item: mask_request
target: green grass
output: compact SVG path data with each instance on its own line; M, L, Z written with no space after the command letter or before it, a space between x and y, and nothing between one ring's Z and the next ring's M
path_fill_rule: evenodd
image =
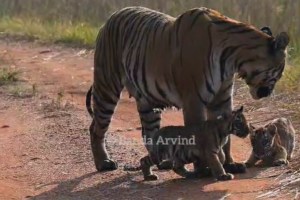
M27 19L15 18L17 17L11 18L5 17L0 19L0 31L12 35L20 35L26 37L39 39L43 41L56 43L57 42L77 45L89 47L94 47L96 37L100 27L94 27L86 23L56 22L42 22L38 20L26 18Z
M300 83L299 85L300 79L300 60L296 58L295 59L292 65L288 65L285 70L283 76L278 83L276 89L280 92L299 92L300 90Z
M47 21L36 19L29 17L17 18L19 17L0 17L0 31L13 36L16 35L28 38L35 38L45 42L56 43L62 43L86 47L94 47L96 37L100 28L95 25L91 25L87 23L59 21ZM284 75L277 85L277 91L300 91L300 85L299 87L300 77L300 39L296 37L298 35L290 33L291 35L290 52L289 50L290 58L290 62L292 65L287 66ZM16 79L18 73L5 69L0 69L0 85L13 81Z
M6 67L1 67L0 70L0 86L3 85L5 85L18 81L19 70L18 72L17 70Z

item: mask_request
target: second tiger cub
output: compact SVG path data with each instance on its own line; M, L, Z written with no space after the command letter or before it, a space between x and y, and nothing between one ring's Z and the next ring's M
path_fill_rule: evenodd
M291 158L295 145L295 131L292 125L291 121L285 118L277 118L279 119L274 119L271 123L267 124L263 127L256 128L252 126L250 128L250 138L253 150L249 158L246 162L246 166L249 167L253 166L257 161L262 160L265 164L270 165L277 166L287 164Z
M211 170L213 175L217 180L229 180L233 179L233 175L225 172L223 165L225 160L222 148L226 143L230 133L231 133L243 138L247 136L249 132L249 128L243 112L243 106L239 109L234 111L230 114L224 115L219 119L201 122L196 126L169 126L161 128L160 130L156 132L152 139L152 144L148 146L149 155L141 159L141 167L145 180L157 180L158 178L151 170L151 165L157 165L165 160L170 160L173 164L173 171L181 176L189 178L198 177L199 173L203 173L208 166ZM195 169L194 172L189 172L184 166L185 164L199 162L202 169ZM192 143L183 144L184 138L187 141L194 142Z

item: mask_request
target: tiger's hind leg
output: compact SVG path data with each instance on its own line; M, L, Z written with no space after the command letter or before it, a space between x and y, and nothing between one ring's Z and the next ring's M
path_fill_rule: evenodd
M151 181L158 180L158 176L157 175L152 173L151 166L155 165L154 164L151 159L150 156L146 156L144 157L140 160L140 162L142 171L144 176L144 180L147 181Z
M161 112L159 111L155 111L153 106L145 99L145 98L141 97L140 98L136 98L137 103L137 107L139 114L142 126L142 136L145 141L149 141L146 139L152 138L153 134L157 131L159 130L160 126L161 116ZM158 165L157 166L159 170L171 170L174 164L170 161L166 160L167 161L163 161Z
M287 158L287 152L285 148L281 146L280 145L277 149L277 151L274 157L273 166L275 166L288 165L289 163L288 159Z
M91 124L90 128L90 132L91 146L95 164L97 171L108 171L117 169L117 163L110 158L106 149L105 139L105 135L108 129L110 122L121 93L123 87L119 86L118 88L114 88L114 90L110 90L106 87L104 87L96 82L95 81L93 89L93 104L94 118Z

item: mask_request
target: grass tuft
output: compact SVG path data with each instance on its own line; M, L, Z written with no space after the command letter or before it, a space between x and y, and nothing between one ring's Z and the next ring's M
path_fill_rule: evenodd
M299 85L300 79L300 62L296 62L297 64L292 65L288 65L285 70L283 76L279 81L277 85L277 91L282 92L288 92L290 93L295 92L299 92L300 90L300 83Z
M2 67L1 69L0 67L0 86L3 85L5 85L18 81L19 71L16 70L11 68L6 67Z

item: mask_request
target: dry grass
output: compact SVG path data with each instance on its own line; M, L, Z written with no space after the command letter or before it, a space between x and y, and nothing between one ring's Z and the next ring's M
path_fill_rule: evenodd
M118 0L63 0L1 0L0 13L0 31L5 32L20 32L27 35L33 35L45 39L53 41L61 41L69 43L73 43L86 44L90 45L94 43L95 37L99 28L113 12L127 6L145 6L154 9L176 16L188 9L203 6L215 9L230 17L252 24L258 27L266 26L270 26L275 34L281 31L288 31L291 37L291 47L290 54L294 59L300 51L300 1L290 0L263 0L220 0L216 1L198 0L153 0L149 1L145 0L126 0L122 1Z
M294 93L292 92L298 93L300 90L300 83L299 85L300 79L300 62L298 61L293 63L295 63L295 64L291 66L287 66L284 72L283 76L280 80L277 85L277 90L281 92L287 92Z
M4 66L0 66L1 67L0 70L0 86L3 85L11 84L12 83L18 81L19 71L16 70L16 69Z

